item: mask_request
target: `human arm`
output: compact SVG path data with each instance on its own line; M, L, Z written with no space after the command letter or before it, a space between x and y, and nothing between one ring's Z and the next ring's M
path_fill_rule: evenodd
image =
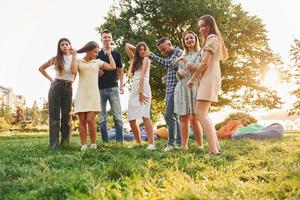
M148 96L147 98L144 94L144 81L145 75L148 69L149 66L150 68L150 61L148 57L145 57L143 60L142 69L140 78L139 87L139 100L141 104L146 103L148 100Z
M208 51L205 51L204 54L203 58L199 65L197 67L190 80L188 81L187 86L191 88L195 82L200 76L210 65L212 56L212 52Z
M124 92L124 73L123 68L117 68L117 71L120 83L119 90L120 90L120 94L123 94Z
M76 50L73 49L72 52L72 58L70 68L71 73L76 75L78 71L79 67L78 65L77 54Z
M129 43L126 43L125 46L125 50L127 54L131 61L132 60L134 59L134 52L136 47L133 45Z
M43 74L42 75L47 78L50 82L53 82L54 81L46 71L46 69L54 64L55 57L54 59L54 57L50 59L45 63L43 64L39 67L39 71Z
M200 63L196 68L191 78L187 83L188 87L192 87L194 83L207 68L211 66L211 61L212 57L218 49L219 47L219 41L216 35L214 34L212 34L207 37L206 43L203 48L203 50L204 54Z
M178 48L176 48L173 53L169 58L162 58L151 52L149 56L149 58L155 62L156 63L160 65L162 65L166 67L172 67L173 65L173 63L177 57L181 56L182 52L182 50Z
M111 50L109 50L105 51L105 52L109 59L109 63L103 62L103 65L99 67L102 67L102 69L107 70L114 70L116 69L116 65L114 60L112 56Z

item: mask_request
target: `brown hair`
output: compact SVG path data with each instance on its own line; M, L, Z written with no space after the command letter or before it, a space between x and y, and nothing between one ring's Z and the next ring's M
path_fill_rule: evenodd
M188 34L192 34L194 36L195 40L195 51L198 52L200 50L199 39L197 35L192 31L187 31L183 36L181 40L183 48L184 48L184 54L187 54L189 51L186 45L185 44L185 36Z
M136 46L134 53L134 59L130 67L130 73L133 74L134 74L135 71L139 70L142 66L143 61L144 57L140 57L139 52L141 47L143 47L147 50L145 51L149 51L149 49L145 42L139 42Z
M203 15L198 18L198 23L201 20L203 20L206 26L207 24L210 28L210 32L209 35L212 34L218 35L217 36L219 40L221 45L222 55L222 60L226 60L228 57L228 53L222 36L218 28L215 20L213 16L209 15ZM206 39L203 35L202 37L201 35L202 41L201 48L206 43Z
M166 37L161 37L163 38L158 39L156 43L157 47L158 46L163 43L167 41L168 40L170 40Z
M55 58L54 56L54 65L57 70L58 70L59 74L62 74L64 69L64 65L65 63L63 55L64 55L60 48L60 44L65 41L69 43L71 46L71 41L70 43L69 39L65 38L61 38L58 42L57 47L57 54Z
M93 41L91 41L89 42L83 46L83 47L76 51L79 53L85 53L92 50L96 48L99 48L99 44L98 46L97 42Z

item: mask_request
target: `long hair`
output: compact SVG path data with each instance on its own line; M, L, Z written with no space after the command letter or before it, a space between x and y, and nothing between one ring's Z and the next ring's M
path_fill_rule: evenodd
M195 40L195 46L194 48L197 53L200 49L199 39L197 35L192 31L188 31L185 33L184 34L181 40L182 44L184 50L183 55L187 55L185 54L189 53L189 50L185 43L185 36L188 34L192 34L194 36Z
M228 53L222 36L218 28L215 20L213 16L209 15L203 15L198 18L198 23L201 20L203 20L205 24L205 25L210 27L210 33L208 34L213 34L217 35L218 38L220 42L221 46L222 55L221 58L222 60L226 60L228 57ZM206 43L206 39L202 34L201 39L202 37L202 41L201 48Z
M130 73L133 75L135 71L139 70L142 66L143 61L144 57L141 57L139 54L140 48L143 47L146 49L146 52L149 52L149 49L145 42L139 42L136 46L134 53L134 59L131 65L130 66Z
M76 51L79 53L85 53L92 50L96 48L99 48L99 44L98 46L97 42L93 41L91 41L89 42L83 46L83 47Z
M65 63L63 55L64 55L60 48L60 44L65 41L71 45L71 41L70 43L69 39L65 38L61 38L58 42L57 47L57 54L54 60L54 65L57 70L58 70L59 74L62 74L64 69L64 65Z

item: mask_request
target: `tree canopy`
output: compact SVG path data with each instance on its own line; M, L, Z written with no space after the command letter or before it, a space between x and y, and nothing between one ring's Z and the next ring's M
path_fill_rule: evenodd
M222 79L222 92L219 97L219 102L214 106L219 109L226 105L236 108L252 109L264 107L267 108L278 108L282 103L280 98L275 91L262 85L262 81L265 73L271 65L275 66L281 63L280 59L269 47L266 28L261 19L256 16L251 16L238 4L233 4L231 0L175 0L171 1L159 0L119 0L113 5L106 18L104 23L95 29L100 32L105 29L112 30L115 42L123 56L123 58L128 67L128 59L125 53L124 48L125 43L129 42L133 44L143 41L147 43L151 51L159 54L155 46L156 40L163 36L169 37L174 45L182 47L180 40L184 32L188 30L198 32L197 19L200 15L207 14L214 16L225 41L229 54L229 60L221 63ZM162 87L161 78L165 73L165 69L157 66L153 66L151 72L151 78L150 82L153 93L153 97L158 101L163 101L165 92L164 87Z
M292 75L292 83L293 81L296 85L297 87L293 92L292 90L292 94L296 96L297 98L296 102L294 102L293 106L291 109L290 114L298 114L299 116L300 110L300 69L300 40L298 39L294 39L294 41L292 45L291 44L290 55L290 59L292 63L290 67L290 72Z

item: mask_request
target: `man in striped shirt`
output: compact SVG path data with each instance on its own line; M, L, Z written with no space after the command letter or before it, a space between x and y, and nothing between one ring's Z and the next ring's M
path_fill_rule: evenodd
M166 146L165 151L172 150L175 146L175 148L179 148L181 143L180 132L180 127L178 118L174 112L174 92L176 85L178 81L176 77L176 70L174 64L174 60L182 54L182 50L177 47L173 47L170 40L165 37L161 37L157 42L157 46L162 55L167 56L167 58L162 58L158 56L151 52L149 58L158 64L158 66L163 66L167 68L166 83L166 107L165 120L168 127L168 131L169 135L168 139L168 143Z

